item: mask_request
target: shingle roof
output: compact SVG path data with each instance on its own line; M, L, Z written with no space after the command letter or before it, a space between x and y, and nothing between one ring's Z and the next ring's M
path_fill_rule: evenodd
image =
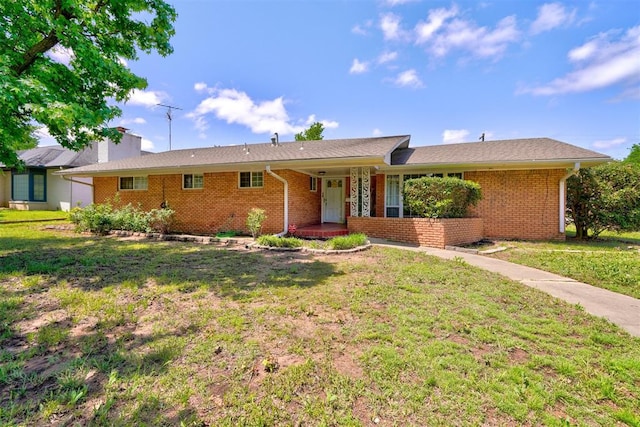
M411 136L405 135L397 136L331 140L296 142L285 142L275 146L269 143L175 150L115 161L91 165L63 172L63 174L89 174L110 172L178 168L255 163L282 162L305 162L317 160L343 160L369 158L381 161L398 147L407 147Z
M470 143L436 145L396 150L392 156L392 165L440 165L495 164L533 162L588 161L598 161L602 162L610 160L609 156L549 138L531 138L527 139L502 140Z
M56 168L61 167L65 168L85 166L97 162L97 152L90 150L84 150L77 152L70 150L58 145L44 146L18 152L19 158L23 160L27 167L33 167Z

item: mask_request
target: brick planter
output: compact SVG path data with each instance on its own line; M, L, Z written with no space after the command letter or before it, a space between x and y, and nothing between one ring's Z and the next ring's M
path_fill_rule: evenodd
M416 218L392 218L370 217L349 217L347 223L350 234L360 232L370 237L382 238L394 241L416 244L422 246L442 248L446 246L468 244L481 240L483 236L483 218L456 218L438 219Z

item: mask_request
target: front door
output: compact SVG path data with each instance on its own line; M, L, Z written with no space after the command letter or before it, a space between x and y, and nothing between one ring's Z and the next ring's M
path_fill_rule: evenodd
M324 205L323 214L323 222L340 223L344 223L344 179L340 178L325 178L323 181L323 201Z

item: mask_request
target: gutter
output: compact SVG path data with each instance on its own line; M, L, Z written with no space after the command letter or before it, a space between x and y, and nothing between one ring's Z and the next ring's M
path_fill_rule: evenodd
M288 209L288 183L285 179L271 171L271 166L266 164L265 169L267 173L278 180L284 184L284 220L283 227L284 227L282 232L277 234L279 236L285 236L288 232L288 218L289 214Z
M560 179L559 184L559 233L565 233L566 204L566 180L570 177L576 174L580 169L580 162L576 162L572 170Z
M58 174L58 176L60 176L66 181L68 181L74 183L86 185L92 187L94 187L94 184L76 180L67 177L66 175Z

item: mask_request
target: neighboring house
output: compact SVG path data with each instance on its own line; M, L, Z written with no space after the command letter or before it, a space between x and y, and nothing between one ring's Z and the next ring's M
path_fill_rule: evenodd
M577 169L610 161L608 156L548 138L523 139L415 147L409 148L410 136L400 136L262 144L177 150L61 171L61 176L92 177L94 184L94 201L99 202L111 199L118 193L122 203L140 204L145 209L157 208L166 203L176 211L176 229L187 232L212 233L222 230L244 230L247 213L254 207L265 209L267 217L262 231L270 233L286 232L291 223L299 228L321 223L346 223L349 231L361 231L371 236L434 246L470 242L483 238L564 239L565 181ZM404 180L422 176L450 176L479 182L484 197L472 211L474 218L442 220L414 218L411 211L403 204L402 191Z
M123 134L121 143L115 144L109 140L95 142L90 146L78 152L67 149L58 145L37 147L33 149L19 151L19 158L26 164L23 170L5 168L0 163L0 206L23 210L60 210L67 211L76 206L85 206L93 202L92 178L70 178L52 174L61 170L111 161L131 157L139 157L141 153L141 137L126 133L126 128L118 128Z

